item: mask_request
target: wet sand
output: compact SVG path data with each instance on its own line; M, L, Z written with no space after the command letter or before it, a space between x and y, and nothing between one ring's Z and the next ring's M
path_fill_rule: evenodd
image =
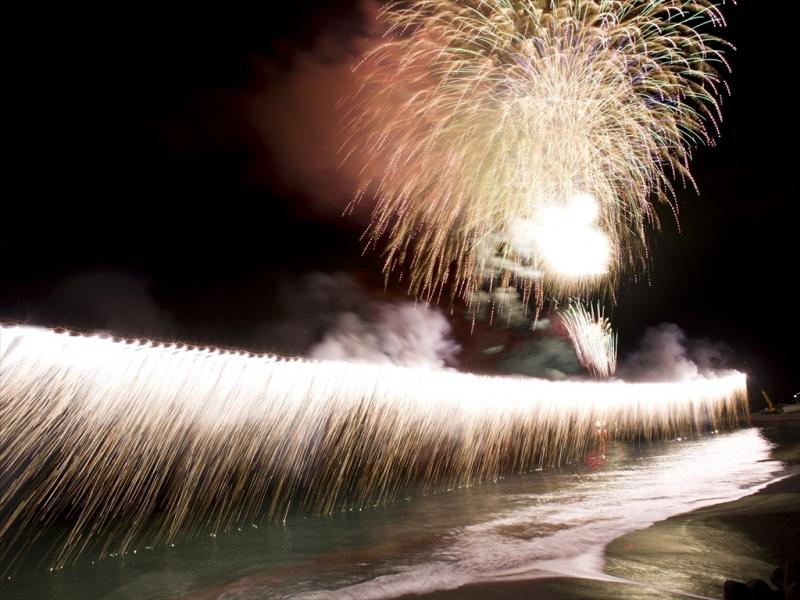
M780 443L773 453L774 457L791 465L791 475L772 484L755 494L735 501L704 508L659 522L650 527L618 538L606 548L606 574L631 583L561 577L480 583L452 590L422 595L403 596L403 600L551 599L672 599L690 597L721 598L724 579L750 580L756 578L767 580L772 569L790 556L800 554L800 420L756 416L753 425L764 428L766 436Z

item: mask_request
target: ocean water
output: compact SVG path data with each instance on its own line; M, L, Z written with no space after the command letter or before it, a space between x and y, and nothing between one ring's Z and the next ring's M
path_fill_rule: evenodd
M636 446L613 443L587 456L582 463L556 470L530 473L470 487L424 495L412 489L390 505L320 517L294 518L283 524L246 524L232 533L178 543L170 547L140 548L125 555L92 562L90 556L61 571L49 572L45 565L30 565L0 586L0 597L15 600L35 598L58 600L92 599L247 600L296 598L306 600L348 599L369 600L455 588L468 583L514 578L530 578L560 575L613 580L604 573L604 549L613 539L674 515L750 495L786 474L786 466L770 457L773 445L759 429L750 428L689 439Z

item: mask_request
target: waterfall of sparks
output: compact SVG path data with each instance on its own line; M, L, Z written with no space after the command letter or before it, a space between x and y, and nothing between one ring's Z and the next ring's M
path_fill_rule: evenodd
M692 182L689 165L693 147L713 143L721 117L720 100L727 87L722 76L729 69L723 53L730 45L711 32L725 24L718 0L415 0L386 3L379 17L387 33L357 68L361 83L347 104L345 159L360 161L361 184L353 202L374 193L376 204L367 234L371 244L386 241L385 274L406 270L411 293L429 300L438 298L445 285L466 298L487 279L497 278L541 299L541 284L548 295L569 295L580 289L614 285L621 274L647 267L647 234L658 223L651 201L673 201L673 181ZM579 204L595 208L593 219L576 223L572 218ZM560 229L577 232L564 238Z
M582 303L574 303L565 311L560 314L563 322L573 343L580 363L594 376L601 379L607 379L613 375L616 370L617 356L617 337L611 326L610 320L605 317L601 308L586 308Z
M296 510L317 513L384 503L412 482L428 489L466 485L575 459L597 442L597 423L605 423L611 435L623 438L684 435L704 428L732 425L747 407L745 374L677 383L555 382L522 378L478 376L449 371L304 360L163 343L74 334L24 326L2 326L0 338L0 564L15 565L43 529L58 523L67 527L50 559L57 569L86 552L106 554L193 536L214 534L257 519L284 519Z

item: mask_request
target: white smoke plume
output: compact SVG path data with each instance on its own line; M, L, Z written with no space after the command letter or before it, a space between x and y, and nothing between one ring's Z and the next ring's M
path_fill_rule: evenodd
M451 326L439 309L407 303L385 304L376 307L374 320L365 320L353 313L341 313L334 329L327 334L322 341L311 349L309 356L321 359L346 360L352 362L442 368L452 363L459 347L451 338Z
M704 340L690 339L682 329L673 323L663 323L654 327L648 328L643 337L638 350L625 358L617 372L618 377L632 381L683 381L727 373L725 365L731 354L730 349L723 344Z
M305 276L298 284L282 290L284 314L262 325L257 335L258 345L266 350L286 354L298 354L313 358L354 362L437 368L454 366L460 347L453 339L450 324L439 308L407 302L384 302L373 299L351 275L344 273L313 273Z

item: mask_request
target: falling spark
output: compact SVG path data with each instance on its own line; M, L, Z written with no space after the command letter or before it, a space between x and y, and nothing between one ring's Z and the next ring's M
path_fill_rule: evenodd
M587 309L582 303L577 302L570 305L568 309L561 313L561 317L575 348L580 363L596 377L602 379L607 379L613 375L616 369L617 353L617 337L611 326L610 320L604 316L601 307Z
M457 487L576 459L597 442L597 422L607 423L611 435L622 439L684 436L699 430L733 424L747 407L744 374L677 383L553 382L525 378L487 377L442 370L306 360L140 340L118 340L102 336L72 334L24 326L1 326L0 331L0 473L5 474L0 494L0 563L12 568L45 528L63 522L67 528L51 559L57 569L88 552L100 557L187 538L214 535L265 519L281 520L299 511L318 514L385 503L406 486L416 483L426 490Z
M623 273L643 270L648 260L646 239L650 228L659 226L652 201L673 202L673 181L692 182L689 165L693 147L713 143L721 116L722 74L729 69L722 51L731 46L710 32L725 23L718 3L711 0L419 0L387 3L379 18L386 28L386 38L358 66L361 85L347 101L345 160L361 160L362 185L352 204L372 192L377 200L367 237L371 246L386 241L385 273L408 271L409 291L428 300L437 299L451 282L450 293L468 299L486 279L498 279L540 299L614 284ZM594 212L592 219L577 223L573 218L580 205Z

